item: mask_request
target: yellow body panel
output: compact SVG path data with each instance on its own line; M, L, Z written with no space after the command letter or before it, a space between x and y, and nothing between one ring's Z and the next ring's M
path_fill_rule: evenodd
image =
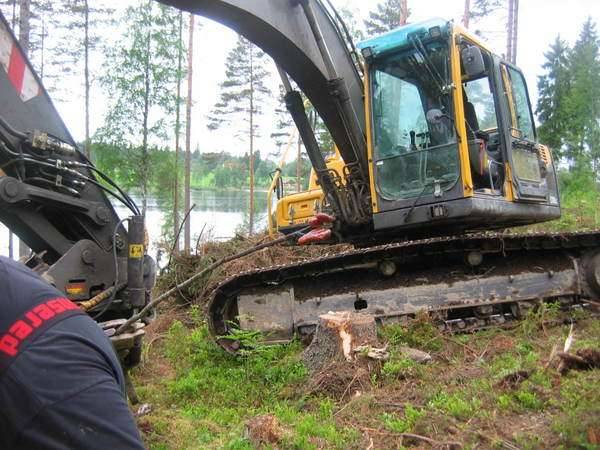
M467 137L463 99L463 91L459 49L456 40L458 35L456 29L453 28L452 42L450 56L452 79L454 87L453 92L453 98L456 120L456 126L459 136L459 141L458 146L462 180L463 182L463 195L470 198L474 194Z
M312 169L309 181L309 186L307 191L287 195L280 199L277 204L273 220L270 221L270 233L283 229L291 227L296 227L304 224L320 210L323 201L324 195L318 184L316 173ZM335 171L342 177L345 163L336 148L335 154L326 159L327 167Z
M377 193L375 185L374 170L374 154L373 143L371 111L371 97L369 73L369 68L365 67L364 74L365 72L365 80L364 84L365 88L365 110L366 114L367 140L368 163L369 167L369 180L371 199L371 204L373 213L379 212L377 197Z
M316 189L288 195L278 201L276 211L276 225L278 229L305 224L320 208L320 205L323 199L323 193L321 189Z

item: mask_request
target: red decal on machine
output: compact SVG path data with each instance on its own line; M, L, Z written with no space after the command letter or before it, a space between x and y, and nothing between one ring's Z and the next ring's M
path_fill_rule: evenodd
M27 101L39 94L41 90L39 84L29 66L27 65L26 60L13 38L11 33L4 24L0 22L0 64L6 73L11 83L23 101Z

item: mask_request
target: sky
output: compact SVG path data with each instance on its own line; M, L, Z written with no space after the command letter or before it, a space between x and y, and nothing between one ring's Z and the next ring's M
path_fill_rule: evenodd
M221 25L199 17L199 27L194 40L194 66L192 128L192 149L198 148L201 152L226 151L236 154L242 154L247 151L248 144L226 129L211 131L206 128L207 116L218 99L220 83L224 76L226 54L236 44L236 33ZM541 73L545 53L558 34L571 45L576 41L582 25L589 16L595 21L600 33L600 0L520 0L517 59L517 64L525 73L534 106L537 98L537 78ZM460 23L463 14L464 0L407 0L411 13L409 21L414 22L429 19L435 16ZM82 140L84 136L83 107L83 94L75 89L67 101L55 102L65 122L77 140ZM488 38L487 44L498 54L503 54L506 44L504 30L505 16L500 14L490 20L480 23L471 23L471 31L482 30ZM274 102L265 107L265 114L261 120L263 135L257 145L263 157L274 151L274 143L269 137L271 125L275 120L273 112ZM107 101L104 93L96 86L92 100L92 130L101 125L105 114ZM372 0L333 0L334 5L347 7L355 11L357 16L365 18L378 2ZM104 2L121 11L134 0L105 0ZM273 76L271 87L274 99L278 92L278 80Z

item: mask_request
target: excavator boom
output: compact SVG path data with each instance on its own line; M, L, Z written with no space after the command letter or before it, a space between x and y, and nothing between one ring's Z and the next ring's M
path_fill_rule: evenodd
M352 133L366 133L364 117L363 84L357 63L350 51L341 29L337 26L333 13L319 0L161 0L161 2L214 20L234 30L262 49L294 80L316 109L331 133L347 164L365 156L356 154L350 139ZM352 109L354 113L353 117L345 117L337 106L338 100L331 83L336 77L344 80ZM321 52L318 41L313 33L303 5L311 9L322 36L321 45L326 46L330 61ZM333 62L333 71L328 66Z
M160 0L164 3L210 18L231 28L262 49L273 58L277 65L287 92L286 103L305 145L311 163L329 204L342 227L363 225L371 221L368 184L369 172L367 153L364 101L363 95L364 87L360 72L362 68L357 60L353 45L345 30L345 26L333 8L327 8L321 0L257 0L253 1L235 0ZM346 165L347 174L332 173L327 167L312 128L309 123L300 94L294 91L287 75L292 78L318 112L332 136Z

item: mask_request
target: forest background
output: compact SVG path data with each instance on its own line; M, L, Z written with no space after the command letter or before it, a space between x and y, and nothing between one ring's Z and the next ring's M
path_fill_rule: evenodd
M239 36L226 56L224 68L213 75L220 80L210 112L200 119L191 117L192 108L205 97L204 86L197 86L192 94L192 72L217 69L194 64L193 34L209 23L203 20L194 22L190 16L153 1L143 0L121 3L80 0L1 0L0 7L22 43L53 99L59 104L73 103L74 83L81 86L80 112L86 129L80 146L100 168L121 186L139 195L145 211L148 196L154 196L165 213L163 228L167 239L172 239L188 206L186 189L241 189L250 191L266 189L280 158L289 145L293 150L282 170L290 191L307 187L310 166L282 101L272 61L256 47ZM552 148L559 172L564 218L545 227L553 229L591 228L600 224L598 176L600 161L600 63L599 40L595 19L600 16L596 2L579 1L589 7L590 16L580 25L577 39L569 43L558 34L545 53L545 59L535 86L531 86L540 140ZM519 65L518 51L529 44L517 41L518 32L533 25L514 16L518 0L465 0L454 1L464 7L464 16L455 19L493 44L494 49ZM369 10L341 0L335 2L356 40L382 33L412 20L410 2L399 0L369 2ZM208 132L227 134L231 139L209 139L191 144L200 122ZM322 125L317 125L320 145L331 151L331 139ZM246 232L254 232L254 207L250 200ZM196 42L196 58L209 43Z

